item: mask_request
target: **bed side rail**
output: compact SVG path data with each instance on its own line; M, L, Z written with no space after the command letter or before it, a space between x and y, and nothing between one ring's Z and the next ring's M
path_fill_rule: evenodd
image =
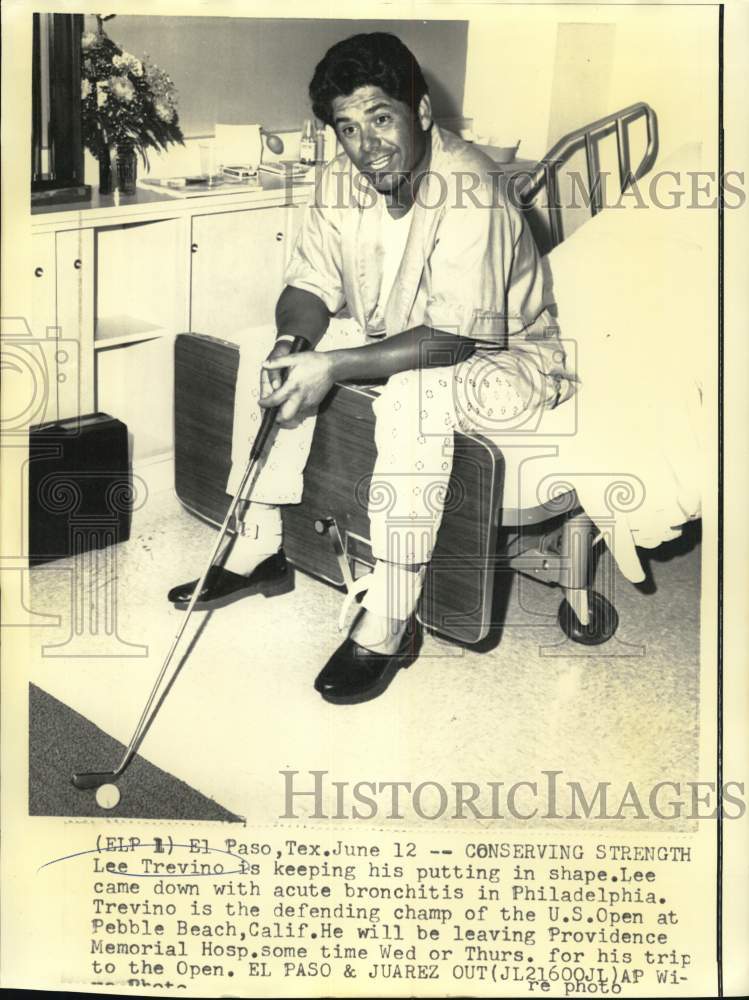
M546 253L564 240L563 207L560 201L559 173L563 166L579 151L584 149L591 216L598 214L603 206L599 147L602 140L615 133L618 165L620 193L624 193L632 184L649 172L656 160L658 152L658 132L657 117L653 109L644 102L638 102L569 133L557 142L518 189L519 200L525 209L538 209L541 196L545 191L548 228L542 252ZM630 126L641 119L645 119L647 140L645 150L636 168L632 169L629 135Z

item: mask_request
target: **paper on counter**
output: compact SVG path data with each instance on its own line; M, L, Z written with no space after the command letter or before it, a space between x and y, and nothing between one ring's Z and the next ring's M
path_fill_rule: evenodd
M261 160L262 154L262 145L261 126L257 124L247 124L237 125L217 124L215 128L215 139L216 153L219 160L224 166L230 165L234 166L239 165L257 168Z

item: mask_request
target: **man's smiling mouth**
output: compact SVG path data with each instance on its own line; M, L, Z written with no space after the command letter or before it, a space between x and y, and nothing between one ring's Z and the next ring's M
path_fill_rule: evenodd
M367 165L367 170L379 171L377 172L384 170L389 163L392 157L388 154L371 161Z

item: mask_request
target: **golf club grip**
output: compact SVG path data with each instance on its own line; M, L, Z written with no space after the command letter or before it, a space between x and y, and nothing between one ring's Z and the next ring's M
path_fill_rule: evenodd
M278 408L276 407L265 411L262 419L261 424L251 449L250 456L250 460L258 460L262 453L275 420ZM310 347L309 341L302 337L296 336L290 345L289 354L296 354Z

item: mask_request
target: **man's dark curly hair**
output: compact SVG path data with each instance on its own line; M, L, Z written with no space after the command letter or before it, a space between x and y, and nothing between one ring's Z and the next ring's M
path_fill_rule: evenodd
M390 97L406 104L416 111L428 88L418 63L414 56L400 39L390 33L377 32L355 35L332 46L317 66L309 87L309 92L315 116L326 124L333 126L332 102L335 97L348 96L360 87L369 85L378 86Z

